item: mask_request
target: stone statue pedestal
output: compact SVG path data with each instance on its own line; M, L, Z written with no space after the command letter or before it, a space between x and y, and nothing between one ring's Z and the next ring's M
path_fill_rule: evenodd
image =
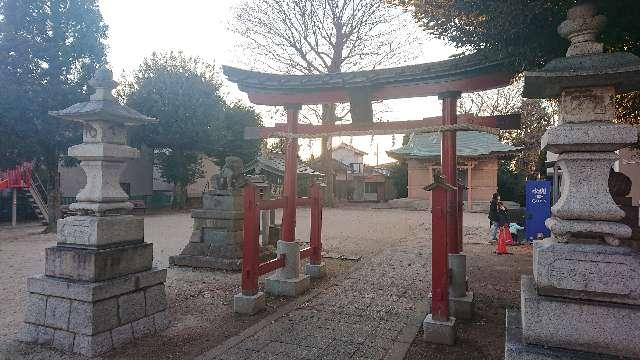
M192 217L194 221L192 234L189 242L182 251L180 255L170 257L170 264L174 266L181 266L238 271L242 270L243 244L243 232L244 216L242 191L213 190L203 194L202 202L203 208L192 210Z

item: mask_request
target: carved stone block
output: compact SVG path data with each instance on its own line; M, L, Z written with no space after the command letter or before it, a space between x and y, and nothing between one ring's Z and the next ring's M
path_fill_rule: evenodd
M538 291L542 295L589 300L613 302L636 305L640 305L640 254L636 251L626 247L615 247L604 245L555 243L554 239L550 238L534 243L534 275Z

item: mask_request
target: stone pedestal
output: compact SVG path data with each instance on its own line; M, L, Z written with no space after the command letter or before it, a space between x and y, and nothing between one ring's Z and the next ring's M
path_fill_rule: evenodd
M233 308L235 313L246 315L253 315L263 310L266 306L266 301L265 296L263 292L259 292L254 295L248 295L238 294L234 295L234 299Z
M608 302L640 306L640 257L637 251L626 247L615 247L600 243L592 244L558 243L552 238L534 242L534 277L537 291L540 295Z
M584 351L631 357L640 357L640 323L640 306L591 301L576 300L555 296L543 296L536 289L533 279L529 277L522 277L521 303L523 338L526 343Z
M64 351L74 352L89 356L99 355L130 343L135 339L160 332L167 328L170 324L164 285L167 270L152 269L104 281L94 282L81 282L40 275L28 279L27 286L29 292L25 309L25 323L18 340L45 345L49 345Z
M46 249L45 274L27 279L28 292L24 325L20 337L22 341L54 346L59 349L89 356L100 355L134 340L166 329L169 325L165 288L166 270L152 269L154 245L144 242L144 219L124 214L133 207L119 184L119 177L127 159L137 158L138 150L128 147L126 126L147 123L155 121L117 103L110 92L115 85L111 72L103 68L97 71L90 84L96 91L91 100L51 114L65 119L84 123L83 143L70 148L68 153L81 161L80 165L87 175L87 184L78 194L71 208L81 215L58 220L57 246Z
M229 270L238 271L242 269L242 252L244 215L243 206L243 197L241 191L231 191L213 190L202 195L203 209L192 210L193 226L193 231L189 242L179 255L170 257L170 265Z
M320 263L322 264L315 264L307 263L305 266L305 274L309 276L311 278L321 278L325 276L326 274L326 266L324 262Z
M432 343L450 345L454 345L456 336L457 327L455 318L450 317L448 321L442 321L434 320L429 313L423 322L423 337L425 341Z
M589 352L580 352L544 346L527 344L522 340L522 317L520 312L508 309L506 316L506 325L505 360L620 360L620 357L600 354Z
M294 242L288 242L279 240L277 244L277 252L278 256L285 255L285 266L276 270L275 274L265 279L265 291L275 296L282 296L295 297L305 292L310 286L310 279L309 275L304 275L300 274L301 261L300 260L300 245Z

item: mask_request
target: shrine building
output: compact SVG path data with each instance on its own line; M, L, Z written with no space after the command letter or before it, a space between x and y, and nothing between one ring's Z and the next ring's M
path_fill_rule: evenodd
M457 166L458 178L467 188L463 194L463 200L468 210L487 210L493 193L497 192L497 177L499 161L516 153L520 149L501 142L495 134L475 131L465 131L457 133ZM440 160L441 154L440 133L426 133L424 134L412 134L407 144L397 149L388 151L388 155L394 159L407 161L408 173L408 198L426 200L429 205L432 192L424 191L424 187L431 183L434 174L441 174L441 167Z

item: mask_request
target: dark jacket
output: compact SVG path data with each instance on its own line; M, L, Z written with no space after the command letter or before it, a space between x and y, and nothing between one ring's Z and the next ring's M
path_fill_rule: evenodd
M508 225L509 223L508 217L508 213L506 209L500 209L500 207L499 206L498 213L498 220L497 218L498 226L502 227L500 226Z
M490 203L489 213L488 217L491 222L498 222L498 201L494 199L492 199Z

